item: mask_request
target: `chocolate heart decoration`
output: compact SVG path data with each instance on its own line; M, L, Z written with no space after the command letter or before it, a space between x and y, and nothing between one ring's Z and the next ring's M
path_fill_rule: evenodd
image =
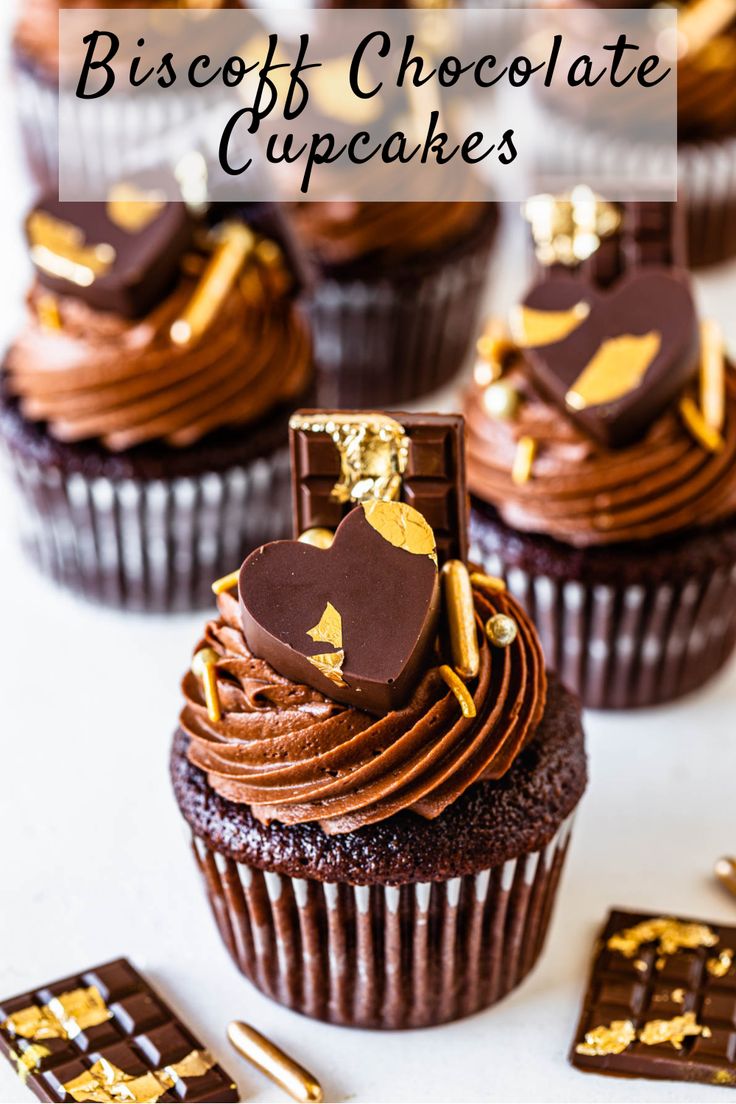
M372 500L352 510L340 524L328 550L297 541L279 541L262 546L247 558L240 572L239 587L243 629L249 649L285 677L311 686L333 699L382 715L403 705L420 679L437 632L439 597L437 561L433 531L419 512L404 503Z
M679 395L698 371L699 333L694 303L686 280L666 269L651 268L626 278L609 291L601 292L583 280L563 275L534 286L519 309L515 331L534 380L574 420L609 447L622 446L641 436L661 411Z

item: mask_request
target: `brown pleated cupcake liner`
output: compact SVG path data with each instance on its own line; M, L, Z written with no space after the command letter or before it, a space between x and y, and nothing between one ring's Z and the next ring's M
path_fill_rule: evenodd
M418 265L415 279L345 279L324 275L310 293L309 309L314 338L317 369L317 406L337 408L390 407L434 391L449 382L463 366L476 332L488 269L491 236L486 232L461 255L423 274Z
M338 884L288 877L242 865L193 836L192 847L220 933L237 967L261 992L294 1010L331 1023L357 1027L395 1029L426 1027L458 1019L490 1006L518 985L534 966L542 949L570 836L572 813L545 848L473 874L444 881L409 883L395 886Z
M548 666L556 671L566 686L577 693L586 707L618 710L669 702L702 686L724 665L736 646L736 563L704 567L702 573L669 582L584 582L535 573L505 561L501 552L484 548L482 534L476 530L470 554L490 574L504 579L511 594L522 604L537 627Z
M17 491L20 534L25 550L47 576L92 600L127 609L171 612L212 606L211 582L239 567L246 554L263 542L289 537L291 525L289 457L286 447L246 465L191 476L151 480L90 478L79 472L66 473L56 466L40 465L9 446L1 451L9 463L12 482Z

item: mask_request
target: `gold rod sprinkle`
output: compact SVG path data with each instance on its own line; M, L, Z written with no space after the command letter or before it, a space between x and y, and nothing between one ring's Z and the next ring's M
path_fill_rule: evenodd
M212 583L211 588L214 594L218 595L237 586L239 581L240 570L239 569L223 577L216 580Z
M438 669L440 675L445 683L455 696L460 706L463 716L467 718L474 718L476 715L476 709L474 701L467 688L463 682L456 673L449 665L443 664Z
M255 237L248 227L238 222L228 222L223 225L216 247L182 315L174 321L170 329L170 338L175 345L184 346L199 339L206 331L219 311L255 245Z
M203 648L194 655L191 667L192 673L201 679L203 686L209 719L213 724L221 720L221 709L217 685L216 667L219 657L213 648Z
M682 418L688 430L697 442L708 451L715 453L722 451L725 446L725 442L719 432L708 425L694 401L690 396L685 396L680 400L679 409Z
M702 415L707 426L712 430L720 432L723 427L725 416L725 365L724 344L721 329L713 319L705 319L701 325L700 403Z
M36 303L36 311L39 322L44 329L58 331L62 329L62 323L57 301L53 295L49 294L43 294L38 296Z
M683 43L687 54L697 53L711 41L725 31L736 16L736 7L733 0L696 0L696 2L687 5L678 17L678 36Z
M518 485L526 484L531 477L533 465L537 450L537 444L534 438L524 435L518 441L511 474L513 482Z
M321 1104L324 1098L321 1086L313 1075L272 1042L251 1026L239 1021L231 1021L227 1030L229 1040L238 1053L258 1069L293 1098L302 1104Z
M736 859L729 856L725 856L718 859L715 864L714 871L716 876L723 886L732 894L736 897Z
M472 585L492 592L502 592L506 590L506 583L502 578L485 574L481 572L470 572L470 580Z
M443 592L449 631L453 666L462 679L475 678L479 672L480 661L472 587L468 570L461 560L449 560L442 567Z

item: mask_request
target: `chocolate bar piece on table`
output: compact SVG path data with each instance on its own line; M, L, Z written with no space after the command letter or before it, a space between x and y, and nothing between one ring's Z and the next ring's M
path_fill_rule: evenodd
M467 560L468 505L465 470L464 419L459 415L393 412L386 414L367 411L326 411L300 410L290 419L290 435L294 528L296 536L313 527L335 530L344 516L360 501L372 498L403 501L419 511L434 531L439 563L452 558Z
M610 913L597 945L588 991L570 1056L572 1064L582 1070L615 1075L736 1086L736 927L616 910Z
M91 1101L164 1101L212 1102L240 1100L236 1085L185 1025L125 958L120 959L0 1002L0 1050L16 1066L19 1075L39 1100L52 1102Z

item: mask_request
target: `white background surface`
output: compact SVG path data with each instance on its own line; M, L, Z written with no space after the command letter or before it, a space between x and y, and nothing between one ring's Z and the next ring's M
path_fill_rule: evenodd
M736 903L712 880L712 862L723 852L736 852L735 790L736 766L736 664L702 692L675 706L625 715L588 715L591 784L581 807L551 933L541 964L518 992L492 1010L451 1026L404 1034L353 1032L305 1020L264 999L237 973L216 933L169 788L166 757L179 706L178 683L203 622L203 615L160 618L117 614L81 604L41 579L19 556L5 489L0 487L0 993L8 996L116 956L127 955L145 971L238 1080L243 1100L278 1101L284 1096L228 1049L223 1030L232 1017L249 1020L296 1055L321 1078L329 1101L725 1101L724 1090L584 1075L568 1067L565 1057L578 1015L593 938L610 905L680 913L736 925ZM13 335L28 274L17 224L32 195L17 158L12 122L12 90L4 67L12 2L0 0L0 348ZM702 303L723 322L736 346L736 265L699 282ZM513 247L494 259L494 306L506 305L523 277ZM31 1097L4 1062L0 1065L0 1101L4 1104Z

